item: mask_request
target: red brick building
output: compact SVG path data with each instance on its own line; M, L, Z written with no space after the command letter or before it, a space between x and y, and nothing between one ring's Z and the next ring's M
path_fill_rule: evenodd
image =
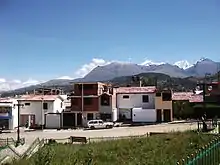
M100 118L104 120L111 120L112 110L114 106L114 101L112 98L113 91L111 86L110 85L98 82L95 82L91 83L75 83L74 86L74 94L70 96L71 102L71 112L70 112L74 119L75 120L73 124L77 126L81 125L82 123L92 119ZM67 122L67 126L70 125ZM65 115L64 118L65 120Z

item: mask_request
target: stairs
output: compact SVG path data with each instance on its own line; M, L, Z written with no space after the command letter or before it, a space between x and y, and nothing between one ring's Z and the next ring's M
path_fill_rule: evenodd
M40 141L38 137L31 145L26 144L16 147L12 145L10 145L6 148L0 151L0 164L2 164L8 162L9 162L14 159L28 158L32 156L32 154L36 152L42 147L43 147L44 143L44 139L43 139Z

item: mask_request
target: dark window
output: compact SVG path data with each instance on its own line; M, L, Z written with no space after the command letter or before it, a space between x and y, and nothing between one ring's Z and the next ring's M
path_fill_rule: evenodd
M93 84L84 84L83 87L84 91L85 90L95 89L95 85Z
M47 103L43 103L43 109L48 109L48 104Z
M92 103L92 99L90 98L84 98L84 104L87 105L91 105Z
M71 100L71 104L73 105L77 105L77 100L78 99L74 98L72 99Z
M145 102L149 102L149 96L147 95L143 95L142 98L142 102L147 103Z
M88 113L87 116L87 120L93 120L93 113Z
M103 87L103 92L108 92L108 87L106 86Z
M161 95L161 93L156 93L156 97L160 97Z
M25 103L25 106L30 106L30 103Z
M162 93L162 100L165 101L171 101L172 100L172 96L171 93Z
M110 104L110 97L109 96L104 94L104 95L101 96L101 105L104 106L109 106Z
M125 95L124 94L123 99L129 99L129 95Z

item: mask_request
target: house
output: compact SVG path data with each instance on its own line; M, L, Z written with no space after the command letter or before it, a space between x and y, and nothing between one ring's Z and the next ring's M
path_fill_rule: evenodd
M0 98L0 128L9 129L13 129L17 127L18 125L18 107L15 105L18 103L16 99L12 98Z
M26 125L24 124L28 121L31 125L32 126L43 126L41 125L48 127L61 127L61 113L64 109L63 104L64 99L58 95L25 95L18 99L19 104L25 105L21 108L20 113L20 121L21 125ZM54 117L49 117L52 115Z
M204 104L203 99L203 95L199 94L196 94L196 92L175 92L173 93L172 94L172 101L173 113L173 117L178 118L198 118L205 114L204 113L203 110L199 109L195 109L194 106L202 105L202 108Z
M81 126L81 125L86 123L88 120L97 119L97 118L105 120L111 120L112 118L112 106L113 108L112 99L112 89L110 85L98 82L93 82L89 83L75 83L74 86L74 93L69 97L71 100L71 107L70 112L66 112L63 117L63 121L64 121L63 125L67 127L76 126Z
M155 98L155 105L157 116L156 114L157 118L157 121L160 122L169 122L173 120L173 116L172 95L172 91L170 90L165 90L163 91L157 92Z
M149 86L147 87L122 87L116 88L114 89L114 93L116 93L116 106L118 113L117 113L119 122L120 121L127 122L131 122L132 120L132 110L134 108L141 108L145 110L145 112L149 111L147 112L153 111L154 114L155 112L155 99L156 87L154 86Z

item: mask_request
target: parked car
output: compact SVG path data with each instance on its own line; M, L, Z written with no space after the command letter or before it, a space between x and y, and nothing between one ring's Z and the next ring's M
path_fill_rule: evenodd
M112 128L114 127L114 123L112 122L105 122L102 120L91 120L87 122L87 127L90 129L102 129L107 128L105 129Z

